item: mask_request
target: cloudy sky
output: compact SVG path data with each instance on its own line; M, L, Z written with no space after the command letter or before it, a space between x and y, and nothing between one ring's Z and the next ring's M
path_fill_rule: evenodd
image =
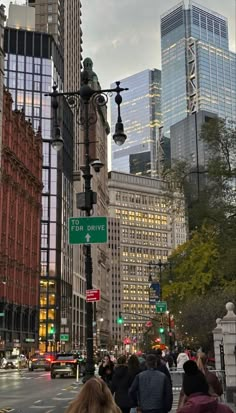
M147 68L151 69L156 68L161 68L160 53L160 16L174 6L179 3L179 0L87 0L83 0L82 4L83 38L83 57L90 56L94 62L94 69L98 76L102 87L108 87L110 83ZM198 3L227 17L229 22L230 48L235 52L236 35L235 31L236 13L236 0L199 0ZM190 1L185 0L186 6Z
M83 57L91 57L94 63L94 70L98 75L102 88L109 87L113 81L118 80L147 68L161 68L160 55L160 16L169 9L179 3L179 0L82 0ZM235 52L236 36L235 30L236 14L236 0L200 0L197 2L227 17L229 21L230 47ZM10 0L2 0L2 2L8 6ZM26 2L23 0L17 0L18 5ZM186 5L189 0L185 0Z

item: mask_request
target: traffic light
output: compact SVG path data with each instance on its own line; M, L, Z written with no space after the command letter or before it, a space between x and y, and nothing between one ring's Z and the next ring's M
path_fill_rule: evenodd
M159 328L159 333L162 334L166 331L165 330L163 326L161 324Z
M123 324L124 320L120 311L119 316L117 319L117 323L119 324Z
M51 325L50 330L50 334L54 334L55 333L55 329L54 325Z

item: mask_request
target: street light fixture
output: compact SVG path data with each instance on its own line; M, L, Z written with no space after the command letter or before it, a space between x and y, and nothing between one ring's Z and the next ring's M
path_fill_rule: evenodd
M120 112L120 106L122 102L121 92L128 90L128 88L122 88L119 81L116 82L116 88L95 90L89 84L89 73L84 69L83 76L83 83L79 91L71 92L57 92L57 85L53 85L53 92L45 95L52 97L52 106L54 114L54 132L52 140L52 147L58 151L62 149L63 145L63 141L57 115L58 105L58 96L64 96L69 105L76 109L77 120L84 130L84 139L83 143L85 148L85 164L81 169L83 173L84 184L84 192L77 194L77 208L85 212L86 216L90 216L94 204L96 204L97 194L92 191L91 184L92 177L91 170L91 164L95 171L99 172L102 166L99 160L94 166L95 161L91 162L89 151L91 142L89 138L89 128L97 122L97 117L96 112L99 107L106 105L109 96L115 93L115 99L118 109L118 116L113 137L116 144L121 145L125 142L126 138ZM87 356L85 380L94 375L93 344L93 307L91 302L86 302L87 326ZM86 289L89 290L93 288L92 283L92 267L91 244L84 244L85 266ZM90 107L94 112L92 117Z

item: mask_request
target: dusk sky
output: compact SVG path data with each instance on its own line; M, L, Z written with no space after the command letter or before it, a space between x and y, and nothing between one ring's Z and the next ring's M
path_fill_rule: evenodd
M91 57L94 63L94 70L97 74L103 88L110 86L111 82L121 79L145 69L161 68L160 53L160 16L171 8L180 2L177 0L82 0L83 57ZM236 0L199 0L198 3L214 11L227 17L229 23L230 49L235 52L236 36L235 30L236 14ZM8 6L10 0L3 0L3 3ZM18 0L17 4L22 4L26 1ZM184 0L187 6L189 0Z

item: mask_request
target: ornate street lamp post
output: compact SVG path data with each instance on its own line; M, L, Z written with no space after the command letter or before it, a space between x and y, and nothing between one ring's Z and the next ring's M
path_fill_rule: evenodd
M108 96L115 94L115 99L118 109L118 115L113 138L117 145L121 145L125 142L126 138L120 112L120 106L122 102L121 92L129 89L120 87L120 82L116 82L116 87L112 89L94 90L90 85L89 74L86 70L82 73L83 83L79 91L71 92L58 92L56 84L53 88L53 92L46 95L52 97L52 106L54 113L54 132L52 140L52 147L58 151L62 149L63 145L63 139L61 135L61 131L57 116L58 104L58 96L64 96L69 104L76 110L78 123L84 128L84 139L83 143L85 148L85 165L81 168L85 185L83 193L77 194L77 208L85 212L86 216L90 216L94 204L96 204L96 193L92 191L91 184L92 177L91 170L91 164L97 173L103 165L100 161L96 160L91 163L89 148L92 142L89 138L89 130L92 125L96 124L97 119L96 112L98 107L105 106L108 100ZM86 301L87 331L87 350L86 379L94 375L93 344L93 303ZM92 267L91 244L84 245L86 286L87 290L93 289L92 280ZM90 59L85 59L90 64Z

